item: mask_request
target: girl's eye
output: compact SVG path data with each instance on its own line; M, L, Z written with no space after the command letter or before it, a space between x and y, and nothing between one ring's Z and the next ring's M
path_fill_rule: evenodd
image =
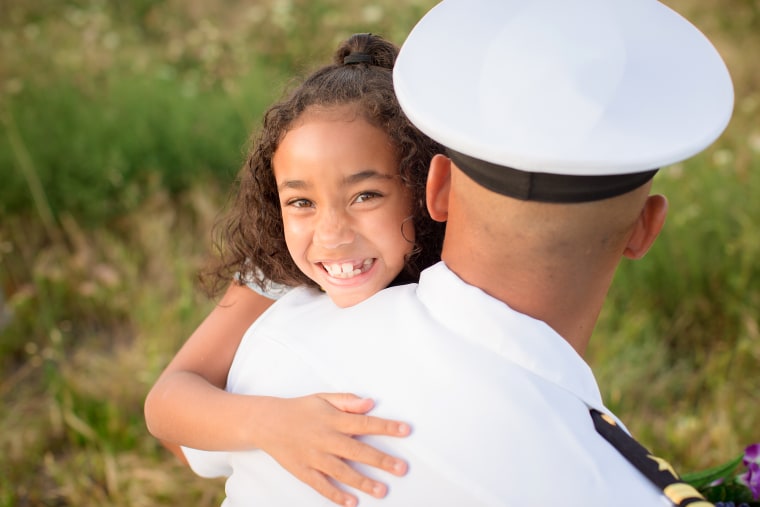
M307 199L300 198L298 199L292 199L286 202L287 206L291 206L297 208L303 208L310 207L312 206L312 202Z
M363 192L358 195L355 200L356 203L360 203L368 201L372 199L377 198L382 196L380 193L376 192L369 191L367 192Z

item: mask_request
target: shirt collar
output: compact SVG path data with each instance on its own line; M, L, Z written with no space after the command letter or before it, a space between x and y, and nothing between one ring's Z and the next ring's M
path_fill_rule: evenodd
M453 332L470 340L577 396L589 406L606 412L596 381L590 368L569 343L544 322L518 312L478 288L464 282L443 263L443 261L422 272L417 292L419 298L436 320Z

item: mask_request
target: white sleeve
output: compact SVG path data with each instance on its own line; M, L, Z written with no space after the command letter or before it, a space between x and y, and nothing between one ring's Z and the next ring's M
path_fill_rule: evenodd
M229 462L229 452L223 451L207 451L181 446L182 451L191 469L199 476L206 478L229 477L232 473L232 468Z
M291 290L292 287L270 281L264 278L263 274L257 269L255 271L249 272L244 275L238 273L235 277L239 280L242 280L250 289L259 294L275 301ZM258 283L259 281L263 281L263 287Z

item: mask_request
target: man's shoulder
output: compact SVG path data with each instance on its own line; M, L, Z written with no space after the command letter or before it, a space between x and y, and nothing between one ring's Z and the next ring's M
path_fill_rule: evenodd
M416 298L417 283L409 283L383 289L365 300L353 306L343 308L336 306L324 292L311 288L301 287L291 290L271 307L279 312L288 311L306 311L347 312L377 311L380 306L396 306L402 300L408 301Z
M302 287L295 288L274 303L257 321L249 331L280 340L302 336L306 333L321 336L323 340L332 340L335 336L354 335L359 328L363 336L379 334L385 336L398 332L408 333L441 332L440 327L447 320L440 315L446 312L446 306L441 300L452 300L451 294L460 294L462 283L442 262L423 271L420 282L400 285L384 289L358 304L345 308L337 307L325 293L314 288Z

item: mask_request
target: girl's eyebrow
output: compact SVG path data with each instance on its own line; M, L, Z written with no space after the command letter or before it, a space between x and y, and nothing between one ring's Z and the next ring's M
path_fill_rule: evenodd
M342 183L344 186L348 186L372 179L393 179L393 175L388 174L372 169L366 169L345 177ZM304 190L309 188L310 184L303 180L285 180L277 187L280 192L286 189Z
M344 185L350 185L365 181L371 179L393 179L393 175L391 175L372 169L366 169L354 174L348 176L344 178Z
M280 192L286 188L291 189L303 190L309 187L309 184L302 180L285 180L277 187Z

